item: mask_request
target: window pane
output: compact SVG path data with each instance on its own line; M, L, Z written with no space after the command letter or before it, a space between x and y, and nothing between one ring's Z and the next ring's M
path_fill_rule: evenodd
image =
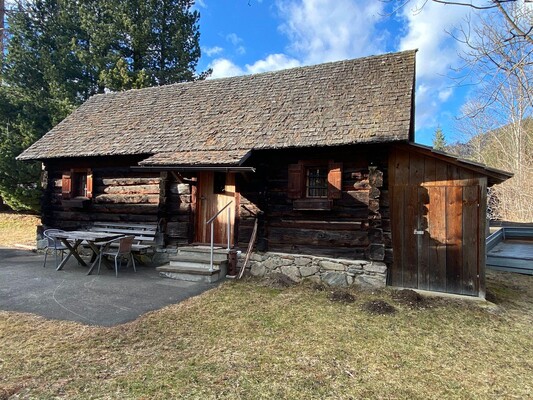
M74 197L86 197L87 195L87 174L85 173L75 173L73 179L74 177L73 193Z
M307 169L307 197L323 198L327 197L328 191L327 168L319 167L311 167Z

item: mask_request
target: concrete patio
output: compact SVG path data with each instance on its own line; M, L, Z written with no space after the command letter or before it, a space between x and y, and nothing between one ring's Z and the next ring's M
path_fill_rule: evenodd
M189 282L161 278L153 266L138 265L136 274L132 268L118 270L120 275L116 278L114 272L103 267L100 275L86 275L87 267L80 266L74 258L68 261L63 270L55 271L55 260L53 255L48 257L47 266L43 268L44 255L25 250L0 248L0 310L32 313L51 319L75 321L89 325L112 326L134 320L144 313L177 303L215 287L216 284Z

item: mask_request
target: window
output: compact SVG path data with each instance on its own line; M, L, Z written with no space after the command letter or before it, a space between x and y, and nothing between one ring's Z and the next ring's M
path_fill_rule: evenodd
M288 197L294 200L293 205L293 209L310 210L327 210L331 208L333 199L340 199L342 194L342 163L333 162L332 160L323 162L314 160L316 161L301 161L297 164L290 164L288 170Z
M72 177L73 182L72 183L72 197L87 197L87 173L82 172L80 173L74 173Z
M306 167L306 197L311 198L327 198L328 194L328 169L325 167Z
M72 169L63 173L62 178L62 196L65 200L77 198L84 198L88 199L92 198L93 180L93 175L91 169Z

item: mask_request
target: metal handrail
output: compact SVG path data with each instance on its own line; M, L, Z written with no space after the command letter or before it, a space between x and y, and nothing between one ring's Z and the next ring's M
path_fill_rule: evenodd
M228 203L220 210L211 218L205 223L206 225L212 223L213 220L225 209L234 202L233 201L233 200Z
M209 223L210 227L210 271L213 272L214 250L214 231L213 226L215 218L223 211L226 209L228 210L227 237L227 249L230 250L230 246L231 224L231 209L227 207L232 204L233 200L229 202L221 209L211 218L205 223L206 227Z

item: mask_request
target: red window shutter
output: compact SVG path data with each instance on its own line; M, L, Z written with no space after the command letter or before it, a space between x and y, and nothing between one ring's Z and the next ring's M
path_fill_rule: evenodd
M328 171L328 199L340 199L342 195L342 163L337 163L330 161Z
M71 175L72 177L71 171L68 171L63 173L62 178L62 198L65 199L69 199L71 198L72 188L72 182Z
M298 199L303 197L304 183L304 169L302 164L290 164L288 168L288 198L293 199Z
M87 190L86 197L90 199L92 198L93 194L93 174L91 169L88 169L87 172L87 180L86 184Z

